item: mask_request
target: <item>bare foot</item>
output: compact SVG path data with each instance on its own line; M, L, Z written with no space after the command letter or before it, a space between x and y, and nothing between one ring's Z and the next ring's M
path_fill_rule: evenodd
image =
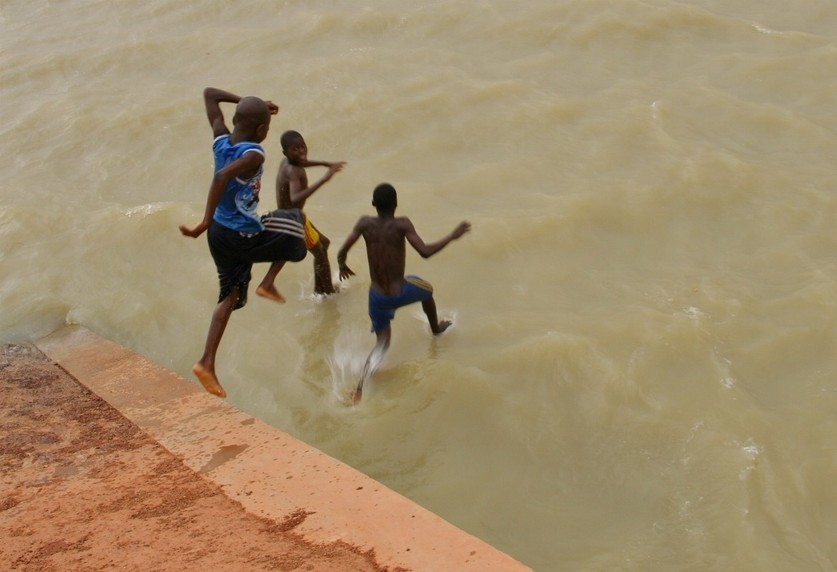
M276 302L282 304L286 302L286 300L278 291L273 284L268 286L260 285L256 288L256 294L260 296Z
M218 381L214 373L198 363L193 366L192 371L207 391L212 394L222 398L226 398L226 393Z
M339 292L339 284L335 285L331 280L319 280L315 277L314 289L313 291L315 295L321 295L326 296L334 294Z
M448 320L443 320L439 322L439 323L436 331L432 331L434 335L438 335L442 333L449 328L452 324L452 322Z

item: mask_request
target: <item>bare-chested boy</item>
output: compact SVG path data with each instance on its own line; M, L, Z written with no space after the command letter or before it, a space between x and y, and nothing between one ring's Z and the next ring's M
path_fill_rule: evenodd
M285 157L281 162L276 180L276 195L278 208L283 209L297 208L302 210L307 199L319 189L344 167L345 162L329 162L308 160L308 148L300 132L290 130L282 134L280 141ZM306 216L305 226L306 246L314 257L314 294L329 295L335 293L327 250L331 241L311 223ZM306 167L327 166L327 172L320 180L309 186ZM270 282L270 272L257 291L260 295L271 297L268 288L264 285Z
M304 216L298 209L276 210L259 216L257 212L265 152L260 144L268 133L271 116L278 112L278 105L253 97L243 97L215 88L205 88L204 93L205 108L213 133L213 152L215 159L215 172L210 186L203 220L192 228L181 224L179 228L183 235L196 238L207 231L209 248L218 272L220 287L218 302L212 316L203 355L191 370L207 391L223 398L227 395L217 378L215 370L216 353L231 313L246 304L252 266L255 262L270 262L271 285L286 261L301 261L307 254L304 237ZM232 132L227 128L220 103L236 103Z
M470 230L470 223L464 221L458 224L451 233L434 243L426 244L418 234L409 218L394 216L397 205L397 193L393 186L383 182L374 189L372 205L377 209L377 216L364 216L359 219L338 253L337 258L341 281L355 274L346 264L347 252L362 235L365 241L371 282L369 293L369 313L376 336L376 344L366 361L360 381L352 396L352 401L356 403L361 399L363 382L373 374L391 343L391 323L397 308L420 301L434 335L442 334L451 324L448 320L439 321L431 285L416 276L405 276L406 241L424 258L428 258Z

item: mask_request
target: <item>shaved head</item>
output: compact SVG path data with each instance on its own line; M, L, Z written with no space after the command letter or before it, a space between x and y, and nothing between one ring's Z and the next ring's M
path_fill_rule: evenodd
M238 124L247 125L251 127L256 127L263 124L269 124L270 120L270 111L265 101L255 96L248 96L242 98L237 105L234 118L234 124Z

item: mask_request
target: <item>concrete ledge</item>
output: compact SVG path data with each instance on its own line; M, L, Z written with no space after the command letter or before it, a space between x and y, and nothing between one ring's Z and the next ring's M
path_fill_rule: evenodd
M192 383L113 342L100 337L81 326L68 326L35 343L46 355L193 469L218 485L249 512L278 521L295 514L306 516L294 530L312 542L332 542L338 539L366 550L373 548L380 564L418 571L522 571L530 569L482 541L470 535L367 476L218 399Z

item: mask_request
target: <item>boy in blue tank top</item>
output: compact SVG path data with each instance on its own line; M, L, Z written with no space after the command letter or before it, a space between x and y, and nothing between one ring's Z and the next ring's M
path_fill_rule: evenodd
M205 110L213 132L214 175L209 191L203 220L192 228L182 224L179 228L183 235L196 238L207 231L210 252L218 270L220 289L218 302L211 319L203 356L191 369L207 391L223 398L227 395L217 378L215 371L216 353L231 313L246 304L252 266L255 262L271 262L269 276L274 277L287 261L297 262L305 258L307 251L304 238L304 215L297 209L276 210L260 216L257 211L265 153L260 144L268 133L271 117L280 109L274 103L250 96L243 97L215 88L205 88L204 93ZM286 301L275 288L272 279L259 285L257 294L280 303ZM232 132L227 128L220 103L236 103Z

